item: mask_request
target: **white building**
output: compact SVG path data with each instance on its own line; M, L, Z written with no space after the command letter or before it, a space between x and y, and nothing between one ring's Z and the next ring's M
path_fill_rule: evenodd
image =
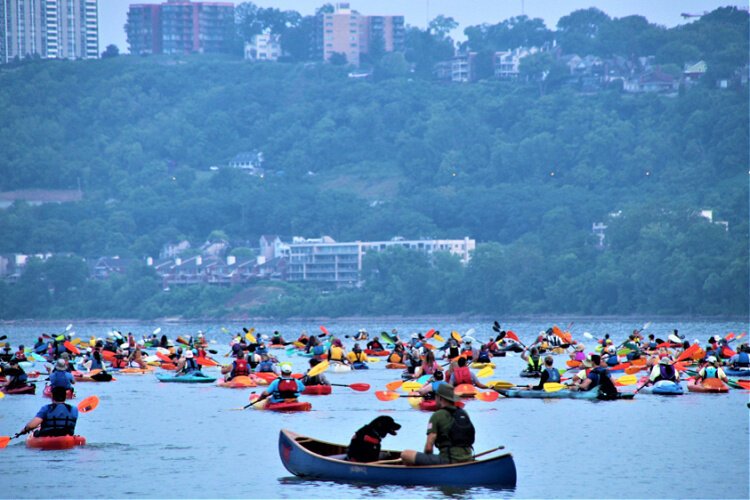
M251 42L246 42L245 47L245 59L260 61L277 61L282 54L280 36L275 34L261 34L253 36Z

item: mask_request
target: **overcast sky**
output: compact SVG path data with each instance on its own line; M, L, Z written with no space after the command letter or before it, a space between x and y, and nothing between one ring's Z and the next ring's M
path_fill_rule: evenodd
M483 23L494 24L511 17L524 14L532 18L542 18L549 29L554 29L559 18L579 9L595 6L612 17L622 17L635 14L644 16L651 22L670 27L692 21L681 18L681 13L699 14L726 5L747 6L747 1L679 0L350 0L351 7L365 15L404 15L406 24L424 28L427 20L441 14L452 17L460 24L453 37L462 41L464 27ZM136 3L162 3L166 0L99 0L100 47L101 52L109 44L116 44L121 52L128 52L124 28L129 5ZM262 7L274 7L283 10L295 10L304 15L312 15L316 8L326 3L336 3L335 1L317 0L255 0L255 4ZM238 4L243 2L233 1Z

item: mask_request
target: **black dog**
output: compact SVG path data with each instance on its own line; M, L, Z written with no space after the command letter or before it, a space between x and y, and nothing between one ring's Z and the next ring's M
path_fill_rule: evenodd
M389 434L396 435L401 426L390 416L380 416L358 430L352 438L348 448L347 460L357 462L373 462L379 459L381 447L381 440Z

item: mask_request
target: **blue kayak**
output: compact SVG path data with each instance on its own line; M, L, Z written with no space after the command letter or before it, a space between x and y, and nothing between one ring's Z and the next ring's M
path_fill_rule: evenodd
M745 377L750 377L750 369L734 369L727 367L723 367L722 369L725 373L728 376L744 378Z
M215 383L216 377L210 377L198 371L182 375L160 374L156 374L156 378L161 382L180 383Z
M352 368L355 370L369 369L369 367L366 363L362 362L356 362L352 364Z
M509 398L521 398L544 399L577 399L594 400L598 398L598 390L584 391L573 391L565 389L552 392L548 392L543 390L523 389L496 389L500 394Z
M665 380L661 380L650 386L645 387L640 391L647 394L662 395L680 395L685 394L681 384L670 381Z

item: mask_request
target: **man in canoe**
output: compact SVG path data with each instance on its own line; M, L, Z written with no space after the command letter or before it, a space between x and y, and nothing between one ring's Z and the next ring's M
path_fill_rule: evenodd
M427 437L423 453L415 450L404 450L401 454L402 461L408 465L432 465L472 461L473 456L473 447L475 435L475 430L467 412L460 408L456 408L455 403L460 399L455 394L452 387L446 383L437 387L436 398L439 408L430 418L427 429ZM438 455L433 454L435 446L439 451Z
M265 391L261 394L260 399L269 398L271 403L290 402L296 401L300 393L305 390L305 385L299 380L292 378L292 366L288 363L281 363L281 373L280 377L274 380L270 384Z
M74 435L78 416L78 411L76 407L65 403L66 397L66 389L59 387L52 388L52 403L44 406L39 410L35 417L28 422L19 433L20 435L25 434L39 427L39 430L33 434L38 437Z

